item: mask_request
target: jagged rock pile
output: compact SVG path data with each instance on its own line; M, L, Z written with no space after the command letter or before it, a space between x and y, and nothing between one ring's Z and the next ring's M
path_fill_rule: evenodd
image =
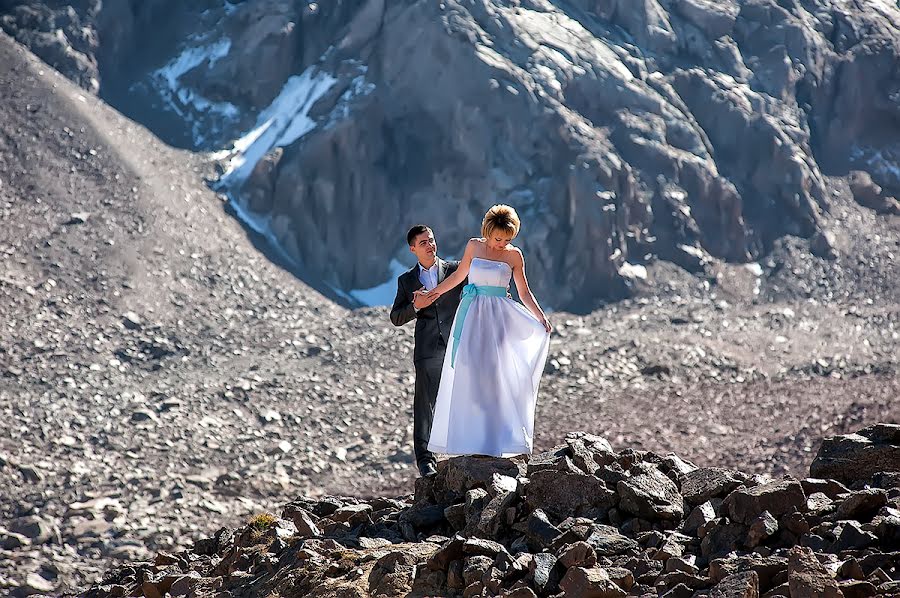
M867 596L900 594L900 425L877 424L850 435L827 439L812 468L838 479L787 477L773 480L716 467L700 468L676 456L626 449L615 452L604 438L581 433L570 434L561 446L526 460L465 456L441 462L437 476L418 480L414 497L362 499L329 496L319 500L298 499L285 507L280 518L261 514L241 529L221 529L214 537L197 542L193 550L174 555L160 552L153 563L137 563L114 571L87 596L435 596L628 596Z

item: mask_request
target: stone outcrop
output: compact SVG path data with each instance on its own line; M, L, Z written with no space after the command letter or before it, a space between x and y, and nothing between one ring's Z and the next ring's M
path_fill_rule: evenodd
M243 595L249 591L287 595L336 596L540 596L617 597L626 595L735 597L782 596L888 596L900 589L900 485L849 492L834 480L789 478L769 481L727 470L700 470L674 456L626 449L618 452L591 441L601 465L593 471L552 469L545 465L573 458L585 435L573 435L565 445L529 459L542 467L531 472L523 461L483 457L462 457L440 462L438 475L417 480L415 495L393 499L358 499L330 496L316 500L299 498L284 509L281 518L262 514L238 530L224 529L182 554L160 553L152 563L137 563L114 571L84 595L94 597L123 596L199 595L214 591ZM697 502L699 480L717 480L715 487L730 479L743 479L740 486L708 496L712 517L698 526L689 525L680 503L690 504L681 493L687 491ZM547 490L552 481L560 505L554 508ZM853 465L846 465L845 477L854 475Z
M873 481L873 477L884 472L891 472L895 476L900 476L900 425L890 424L876 424L853 434L831 437L824 440L810 468L811 475L816 477L831 478L848 485L866 484Z
M290 85L308 85L290 106L301 109L289 126L306 134L270 139L238 159L250 161L253 174L223 179L222 187L317 284L341 290L371 287L390 279L391 257L406 257L403 233L412 222L432 222L444 254L457 254L467 238L477 234L484 209L496 202L512 203L525 217L520 243L528 256L533 285L556 309L585 310L653 283L643 266L663 259L702 275L718 260L744 262L761 258L786 234L808 238L814 255L834 260L837 240L829 229L831 198L825 175L851 175L852 193L861 204L883 213L897 213L898 172L896 66L900 52L900 9L886 2L863 7L832 0L814 3L673 1L556 3L542 0L446 2L375 0L301 4L271 0L192 8L185 3L157 0L146 4L87 2L55 9L38 2L19 3L0 19L2 26L48 61L91 89L133 89L148 96L120 102L149 104L139 117L152 125L154 94L161 94L184 124L167 129L191 132L196 147L218 150L256 126L272 125L267 109ZM147 46L136 33L147 29L171 32ZM162 80L156 68L171 66Z

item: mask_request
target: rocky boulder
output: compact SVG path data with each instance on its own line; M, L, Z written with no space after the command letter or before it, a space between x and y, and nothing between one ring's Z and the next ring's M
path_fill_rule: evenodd
M851 486L866 483L878 472L900 472L900 425L892 424L878 424L863 429L856 433L825 438L810 468L810 474L815 477L831 478Z
M199 541L192 551L175 554L162 553L151 563L137 563L111 571L101 583L82 594L89 597L133 595L204 595L210 592L331 596L484 595L528 597L657 595L666 596L851 596L890 595L900 583L896 548L900 529L900 492L879 490L844 492L835 480L814 478L799 481L789 477L756 485L754 476L720 470L698 474L690 485L685 482L695 470L672 454L666 457L629 449L617 451L594 439L590 444L604 447L596 475L542 466L571 459L570 453L534 456L543 465L529 474L527 460L461 456L440 462L438 475L419 480L416 495L395 498L299 497L283 509L286 520L262 513L237 530L222 529L215 537ZM690 525L676 512L688 500L663 470L677 476L695 500L723 492L737 478L747 483L731 490L723 501L714 496L694 508L702 522ZM830 492L838 505L823 516L808 511L804 486L812 491L809 502ZM609 476L615 463L622 482L613 492L599 476ZM721 500L719 517L712 505Z

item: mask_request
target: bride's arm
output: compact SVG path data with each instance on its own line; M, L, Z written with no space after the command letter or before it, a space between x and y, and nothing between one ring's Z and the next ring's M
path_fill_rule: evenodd
M523 303L544 326L548 333L553 329L550 323L530 289L525 272L524 258L521 250L515 248L513 258L513 276L519 296Z
M465 249L464 254L457 269L450 275L445 278L440 284L426 294L427 297L435 296L438 297L460 284L467 277L475 250L477 241L471 238Z

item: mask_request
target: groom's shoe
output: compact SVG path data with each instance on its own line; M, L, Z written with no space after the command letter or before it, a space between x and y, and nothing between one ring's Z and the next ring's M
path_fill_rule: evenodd
M426 460L419 463L418 466L419 472L422 477L426 477L436 475L437 471L436 465L435 461L431 460Z

